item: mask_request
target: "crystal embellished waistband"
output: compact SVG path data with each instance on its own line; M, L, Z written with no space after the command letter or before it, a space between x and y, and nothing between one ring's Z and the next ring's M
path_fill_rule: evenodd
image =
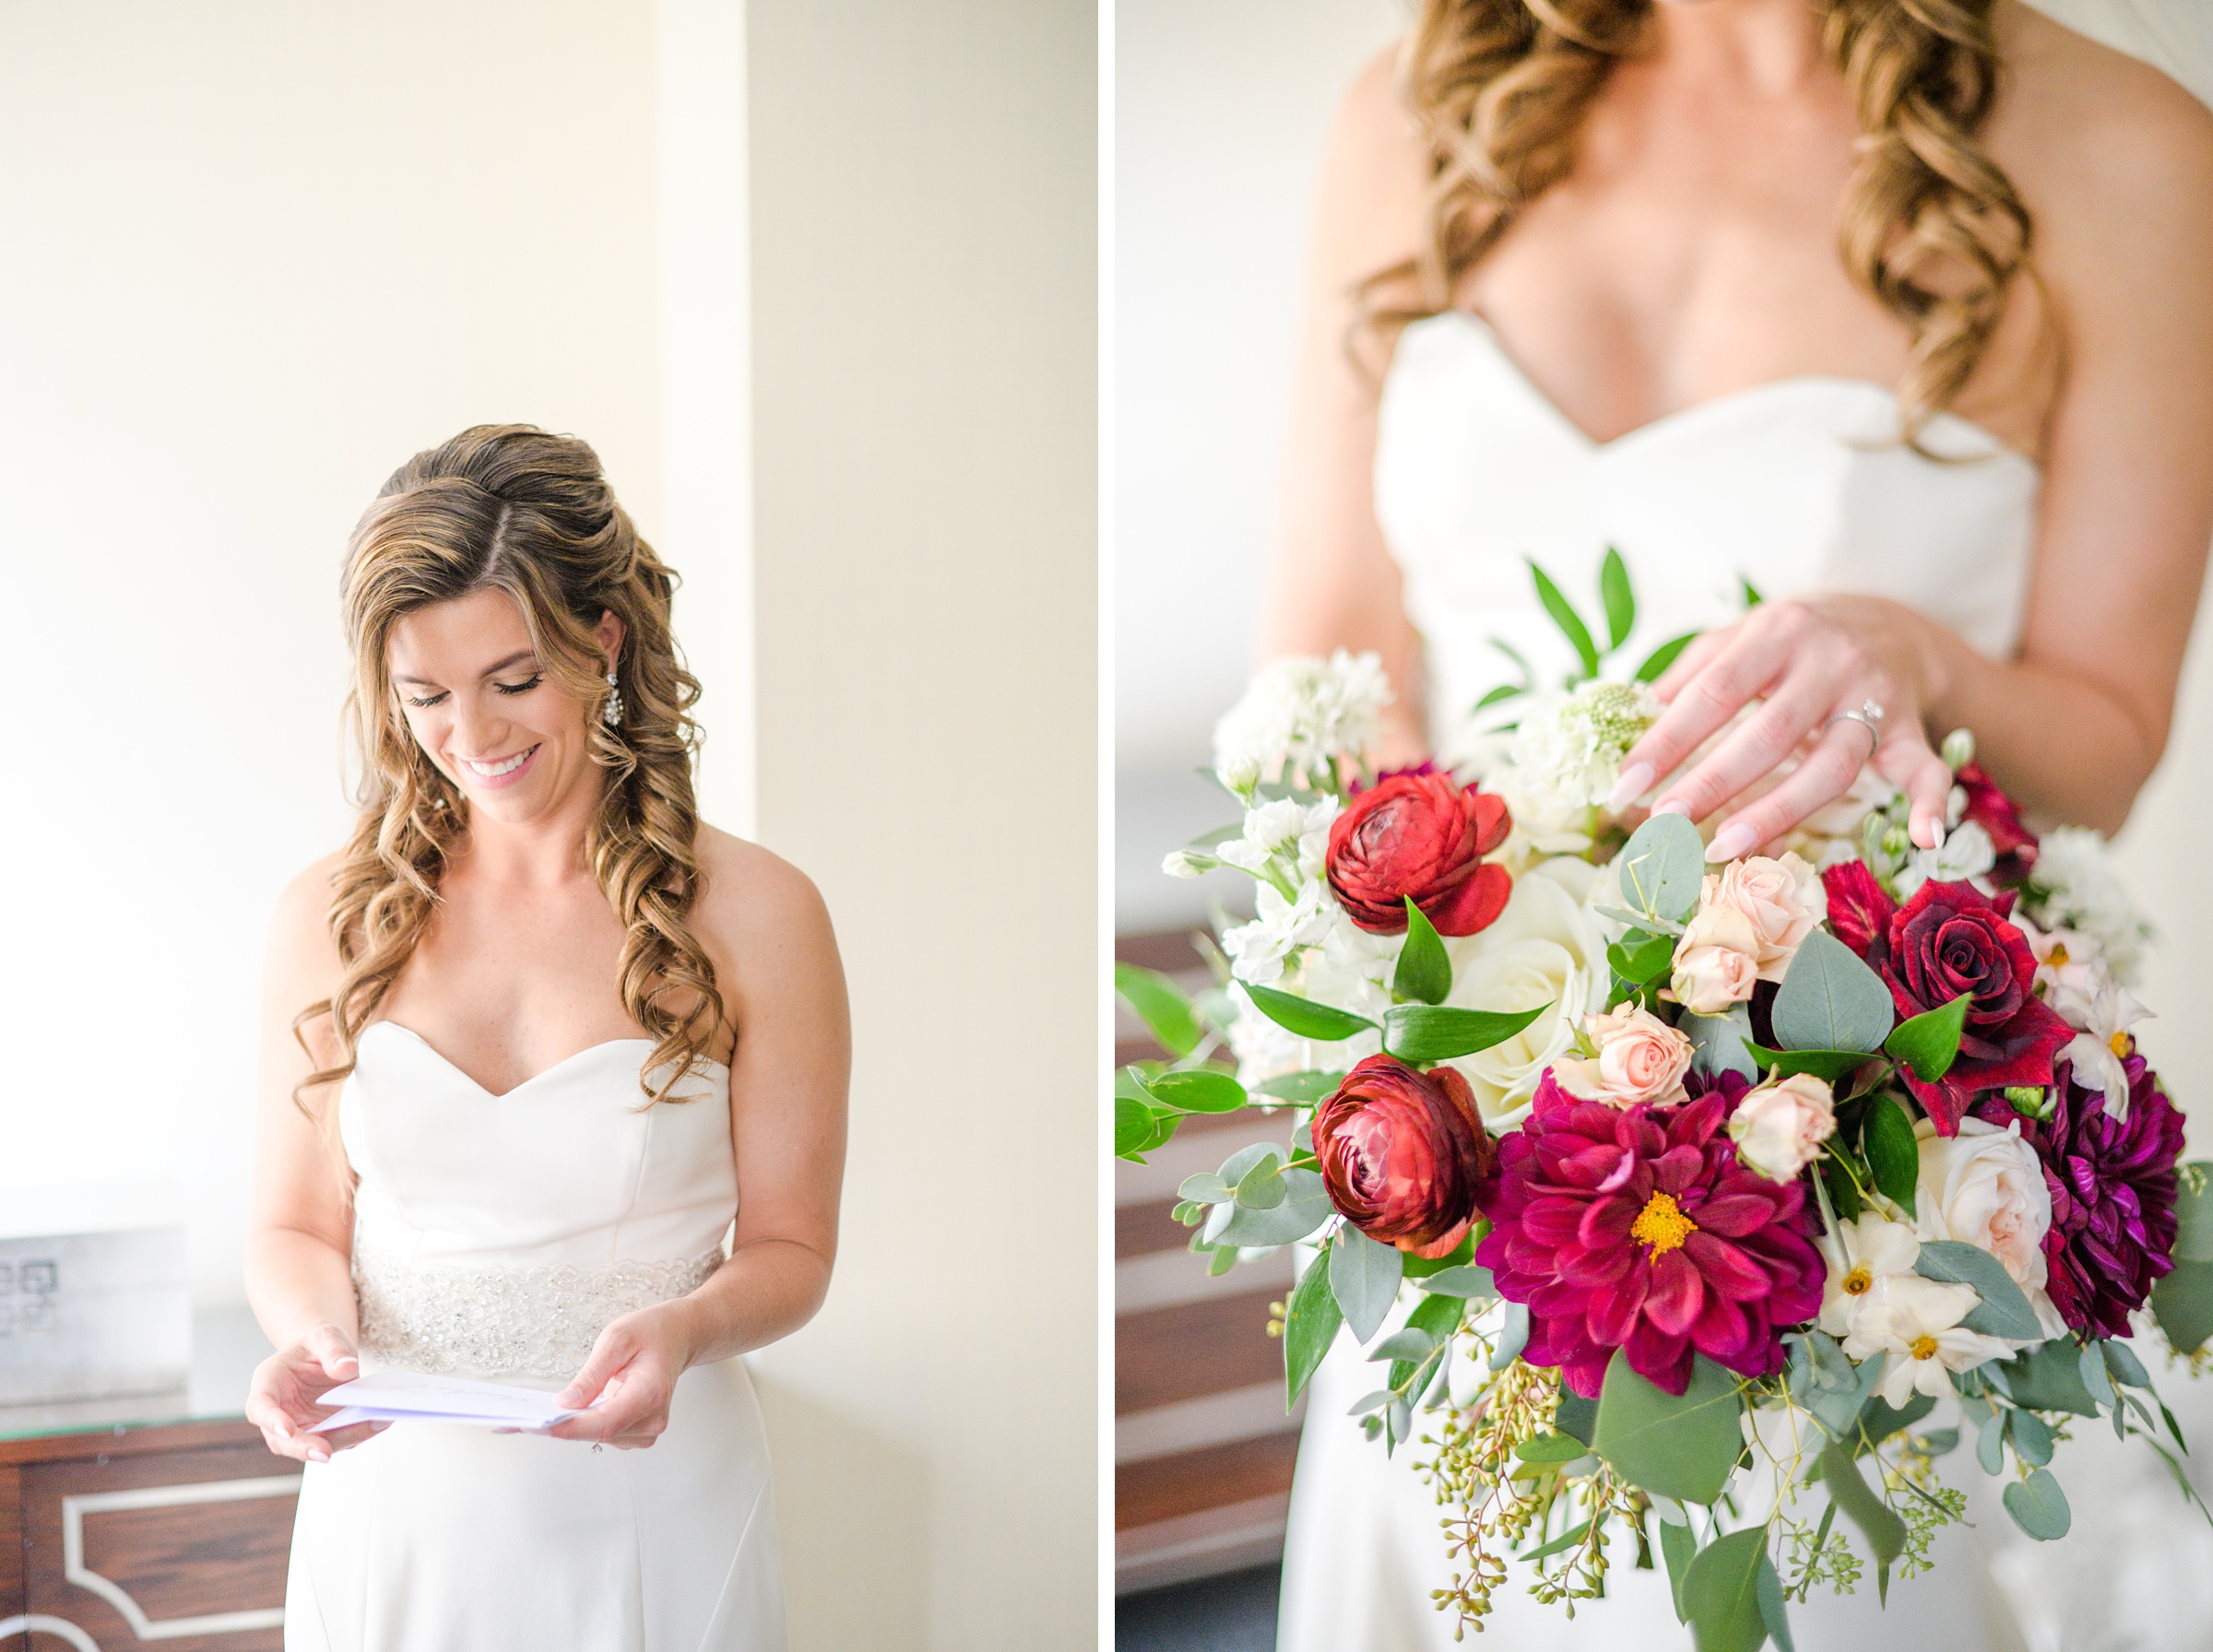
M353 1264L362 1352L377 1361L431 1374L568 1378L585 1363L601 1328L625 1315L686 1294L703 1284L725 1259L719 1248L688 1260L620 1263L603 1267L514 1267L400 1258L356 1245Z

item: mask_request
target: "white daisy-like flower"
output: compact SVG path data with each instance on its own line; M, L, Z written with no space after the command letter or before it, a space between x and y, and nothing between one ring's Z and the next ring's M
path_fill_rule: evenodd
M1533 695L1521 703L1514 744L1514 765L1525 788L1541 796L1548 794L1568 807L1588 808L1602 804L1612 791L1627 752L1660 715L1661 704L1648 685L1592 680L1564 692Z
M1996 859L1994 846L1985 829L1978 822L1967 821L1951 826L1938 848L1913 850L1892 880L1898 900L1908 901L1924 881L1960 882L1982 878L1994 868Z
M1378 714L1393 694L1376 652L1355 655L1340 648L1327 660L1315 656L1290 656L1273 661L1257 672L1240 700L1217 724L1214 734L1215 768L1224 784L1241 796L1284 762L1311 773L1339 756L1356 755L1372 742Z
M2112 870L2102 835L2089 828L2061 827L2042 835L2030 879L2031 914L2045 929L2073 929L2091 938L2113 977L2124 986L2136 984L2151 927Z
M2017 1344L1965 1329L1960 1322L1980 1304L1980 1296L1970 1286L1930 1280L1910 1273L1887 1280L1880 1300L1860 1310L1843 1351L1857 1361L1881 1354L1888 1361L1878 1391L1888 1404L1901 1409L1914 1392L1940 1398L1951 1391L1949 1375L2014 1352Z
M1823 1302L1817 1323L1820 1329L1834 1337L1850 1338L1855 1331L1863 1311L1882 1300L1889 1280L1913 1276L1921 1244L1912 1225L1888 1220L1877 1211L1866 1211L1851 1222L1840 1222L1819 1241L1827 1266Z

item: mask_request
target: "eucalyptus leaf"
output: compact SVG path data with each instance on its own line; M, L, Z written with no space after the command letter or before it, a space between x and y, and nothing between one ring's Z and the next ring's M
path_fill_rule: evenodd
M2213 1334L2213 1261L2176 1259L2172 1270L2155 1283L2150 1303L2160 1326L2176 1351L2186 1355L2196 1352Z
M1903 1208L1910 1217L1916 1213L1915 1194L1919 1169L1919 1145L1911 1117L1893 1097L1879 1093L1873 1098L1864 1119L1862 1144L1877 1189Z
M1822 1481L1841 1511L1863 1532L1880 1569L1886 1570L1902 1552L1908 1530L1904 1521L1868 1487L1847 1445L1833 1442L1824 1447L1821 1457Z
M2100 1343L2106 1364L2113 1381L2119 1384L2148 1391L2152 1385L2148 1372L2128 1344L2117 1339L2106 1339Z
M1324 1042L1340 1041L1376 1028L1375 1021L1268 986L1239 983L1257 1009L1276 1023L1297 1035Z
M1757 1597L1763 1623L1780 1652L1795 1652L1788 1622L1786 1599L1781 1579L1770 1556L1763 1552L1757 1585Z
M1982 1300L1961 1322L1966 1328L1982 1334L2013 1339L2041 1339L2043 1331L2027 1298L1995 1257L1972 1244L1958 1241L1923 1241L1915 1268L1923 1278L1969 1285Z
M1434 926L1411 897L1404 898L1407 928L1392 980L1393 991L1426 1005L1439 1005L1451 990L1452 972L1449 955Z
M1781 1049L1746 1042L1746 1050L1761 1072L1771 1070L1782 1076L1808 1072L1832 1084L1873 1057L1862 1051L1820 1049Z
M1685 925L1651 914L1634 912L1604 903L1593 903L1592 910L1601 915L1624 925L1631 929L1643 928L1679 938L1686 931Z
M2101 1353L2095 1343L2082 1347L2077 1356L2078 1371L2085 1387L2095 1402L2111 1409L2119 1403Z
M1394 1397L1391 1389L1379 1389L1367 1395L1354 1404L1345 1414L1354 1417L1363 1416L1379 1409L1390 1402Z
M1522 1442L1516 1447L1515 1456L1524 1462L1558 1464L1575 1460L1590 1452L1588 1444L1571 1435L1555 1433L1533 1437Z
M1701 1355L1697 1355L1685 1394L1673 1396L1629 1367L1625 1352L1615 1351L1603 1385L1592 1446L1619 1474L1635 1485L1686 1502L1710 1504L1722 1493L1745 1444L1739 1420L1743 1408L1736 1377Z
M1698 1652L1757 1652L1769 1635L1759 1599L1758 1575L1768 1557L1766 1527L1757 1526L1725 1535L1695 1554L1686 1570L1681 1592L1682 1605L1692 1628Z
M1218 1242L1253 1247L1288 1245L1310 1237L1334 1212L1320 1175L1310 1169L1292 1168L1281 1172L1285 1198L1271 1210L1253 1210L1236 1205L1216 1207L1232 1212L1224 1226L1212 1236Z
M1588 627L1575 608L1543 569L1531 560L1530 566L1541 603L1579 655L1584 677L1596 676L1600 656Z
M1383 1044L1386 1052L1409 1063L1426 1063L1450 1059L1488 1049L1521 1032L1552 1007L1549 1003L1526 1011L1498 1012L1418 1004L1395 1006L1384 1014Z
M1450 1268L1421 1278L1420 1282L1425 1291L1463 1298L1487 1298L1497 1296L1497 1287L1489 1268L1470 1264Z
M1785 1049L1855 1050L1872 1054L1879 1050L1895 1021L1895 1008L1888 986L1848 946L1818 927L1805 935L1791 962L1774 1001L1769 1018L1779 1044Z
M1235 1193L1236 1201L1241 1208L1251 1210L1270 1210L1283 1204L1287 1191L1281 1174L1282 1161L1270 1159L1263 1162L1246 1173L1237 1185Z
M1927 1416L1935 1408L1935 1397L1917 1393L1911 1396L1903 1408L1893 1408L1879 1397L1868 1400L1860 1421L1861 1430L1866 1440L1877 1446Z
M1594 1431L1598 1401L1594 1398L1585 1397L1563 1387L1555 1414L1554 1422L1556 1429L1584 1442L1587 1446Z
M2055 1540L2065 1536L2071 1525L2071 1511L2059 1483L2047 1469L2038 1468L2023 1480L2007 1485L2003 1493L2004 1505L2018 1526L2028 1535L2039 1540Z
M2178 1227L2172 1256L2175 1262L2213 1262L2213 1174L2206 1175L2203 1192L2190 1193L2188 1177L2180 1178L2175 1207ZM2199 1162L2196 1168L2213 1173L2213 1165Z
M2003 1447L2008 1411L1994 1411L1979 1428L1976 1447L1978 1464L1986 1475L1996 1477L2003 1469Z
M1966 1014L1973 995L1962 993L1942 1007L1918 1014L1897 1025L1882 1045L1887 1054L1906 1063L1923 1082L1934 1083L1944 1078L1957 1056Z
M1653 815L1636 830L1615 859L1618 889L1638 911L1652 918L1680 925L1697 909L1706 873L1704 845L1694 824L1680 814Z
M1695 1532L1688 1523L1674 1524L1663 1519L1659 1531L1660 1544L1669 1575L1672 1598L1679 1622L1688 1622L1688 1615L1684 1598L1684 1589L1688 1569L1698 1552Z
M1710 1077L1732 1070L1751 1080L1758 1078L1758 1068L1750 1053L1750 1021L1746 1007L1737 1003L1720 1015L1705 1016L1684 1010L1677 1019L1676 1030L1688 1039L1693 1051L1690 1071Z
M1402 1329L1380 1340L1368 1352L1367 1357L1370 1363L1386 1360L1419 1363L1436 1351L1438 1344L1434 1339L1422 1330L1409 1327Z
M1166 974L1118 961L1114 970L1117 993L1144 1022L1159 1044L1178 1056L1189 1055L1202 1041L1203 1030L1188 996Z
M1376 1242L1347 1222L1341 1230L1328 1251L1329 1285L1356 1340L1365 1344L1378 1331L1395 1300L1402 1271L1402 1255L1395 1247Z
M1177 1189L1181 1198L1204 1204L1225 1203L1234 1198L1234 1186L1215 1173L1197 1173L1183 1181Z
M2074 1342L2065 1338L2050 1340L2003 1362L1994 1362L1976 1369L2002 1383L2018 1406L2038 1410L2064 1410L2084 1415L2096 1415L2097 1404L2084 1386ZM1963 1410L1970 1402L1963 1398Z
M1293 1408L1334 1340L1343 1317L1331 1290L1324 1259L1318 1257L1304 1271L1287 1304L1283 1339L1286 1376L1286 1411Z
M1669 972L1672 964L1675 942L1673 938L1633 930L1620 941L1607 947L1608 961L1618 975L1639 986Z
M1503 1315L1501 1334L1488 1360L1488 1369L1495 1373L1505 1370L1520 1354L1527 1343L1531 1328L1527 1305L1518 1303L1509 1303Z
M1449 1343L1460 1326L1465 1305L1460 1299L1439 1295L1425 1295L1408 1316L1405 1329L1426 1336L1434 1346L1434 1370L1440 1376L1449 1357ZM1390 1366L1389 1379L1394 1387L1401 1387L1412 1383L1416 1374L1413 1360L1402 1360ZM1422 1385L1416 1384L1411 1391L1418 1393Z
M2017 1454L2023 1462L2032 1467L2041 1467L2051 1462L2053 1447L2053 1437L2051 1430L2033 1411L2018 1410L2008 1413L2007 1430Z

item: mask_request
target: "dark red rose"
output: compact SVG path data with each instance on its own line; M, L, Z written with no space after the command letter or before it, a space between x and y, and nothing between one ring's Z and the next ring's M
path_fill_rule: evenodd
M1956 772L1955 782L1966 792L1967 801L1963 818L1980 824L1990 837L1998 856L1992 877L2003 886L2020 882L2036 863L2040 840L2022 821L2016 805L1977 763L1970 761Z
M1943 1136L1956 1135L1959 1120L1983 1092L2016 1086L2050 1086L2055 1055L2074 1035L2067 1024L2032 993L2036 962L2023 934L2007 921L2014 899L2009 892L1994 899L1967 883L1925 881L1902 908L1895 906L1863 864L1852 861L1824 873L1832 931L1883 975L1901 1020L1941 1007L1964 993L1970 996L1958 1056L1944 1080L1929 1085L1903 1068L1899 1075Z
M1400 934L1407 928L1402 901L1410 896L1440 934L1458 937L1473 934L1496 920L1510 893L1511 879L1504 868L1480 860L1504 842L1512 825L1506 806L1498 797L1460 786L1444 773L1393 773L1360 794L1332 824L1326 856L1331 889L1356 926L1374 934Z
M1497 1148L1481 1121L1472 1091L1462 1075L1449 1067L1423 1072L1386 1054L1360 1061L1314 1115L1312 1134L1320 1169L1332 1205L1368 1237L1422 1257L1442 1257L1460 1245L1475 1213L1475 1191L1496 1164Z

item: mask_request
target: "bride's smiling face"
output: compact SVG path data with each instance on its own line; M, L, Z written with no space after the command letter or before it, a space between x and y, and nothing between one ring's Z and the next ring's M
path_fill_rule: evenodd
M504 591L487 589L410 611L393 623L387 648L388 674L409 729L430 760L462 791L475 812L503 822L523 824L544 819L598 777L589 749L589 719L598 707L564 690L543 668L518 606ZM622 626L613 615L603 615L594 639L610 660L620 650Z

